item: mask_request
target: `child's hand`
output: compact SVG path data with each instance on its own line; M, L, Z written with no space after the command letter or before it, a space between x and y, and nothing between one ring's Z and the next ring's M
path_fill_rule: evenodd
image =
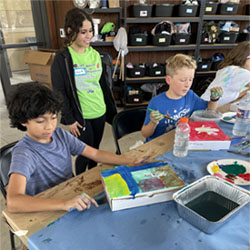
M97 207L98 207L98 205L96 201L88 195L85 193L83 193L73 198L72 199L65 202L65 209L66 211L70 211L72 209L77 209L79 211L85 210L90 208L91 202Z
M141 158L134 161L135 164L146 163L148 163L152 161L150 158L150 156L145 156Z
M70 133L76 137L80 136L80 133L79 128L83 128L82 127L76 120L76 122L70 125L69 126L69 131L72 132Z
M215 88L211 88L210 91L210 100L213 101L218 101L223 94L223 89L220 87L213 87Z
M150 117L151 121L157 125L159 122L159 121L163 119L165 117L161 114L160 114L158 110L154 110L156 111L152 111L150 114Z

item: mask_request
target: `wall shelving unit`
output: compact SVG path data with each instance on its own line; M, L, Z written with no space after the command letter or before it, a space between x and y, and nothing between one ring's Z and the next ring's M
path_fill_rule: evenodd
M202 55L205 54L205 58L212 57L212 53L229 50L237 46L237 43L231 44L220 43L210 44L201 44L201 39L203 23L205 21L237 21L245 23L250 19L248 15L205 15L205 9L206 1L199 1L200 6L196 17L156 17L140 18L130 17L129 10L132 4L139 3L136 1L123 1L123 18L122 16L123 26L127 29L127 33L130 25L137 25L139 26L156 24L164 20L170 21L174 23L191 23L195 28L196 32L191 30L192 33L196 33L196 37L192 39L192 43L187 45L180 45L158 46L149 45L145 46L128 46L129 52L125 60L125 66L129 54L130 62L133 62L133 54L135 54L134 58L137 60L143 59L138 63L145 63L146 56L140 56L144 53L161 53L161 57L165 60L175 52L177 53L192 54L196 60ZM126 68L125 71L125 79L123 83L124 93L125 93L127 86L139 86L144 83L154 83L165 82L165 77L150 77L132 78L126 77ZM214 78L216 71L200 71L202 72L196 72L196 78L202 78L210 76ZM130 106L145 105L149 102L137 103L133 104L127 103L124 95L124 106ZM173 3L173 1L147 1L147 3L152 4ZM247 3L247 1L241 1L241 11L243 14L244 7ZM193 88L194 91L197 86L195 82ZM163 63L160 60L159 63Z

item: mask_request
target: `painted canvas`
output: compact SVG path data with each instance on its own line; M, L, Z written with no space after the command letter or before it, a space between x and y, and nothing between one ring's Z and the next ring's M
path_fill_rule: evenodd
M189 123L190 129L189 150L212 150L229 149L231 143L230 139L214 121L190 121Z
M173 192L181 188L185 185L178 175L174 171L166 162L155 162L146 164L134 166L117 166L111 169L102 169L101 172L102 180L107 197L112 211L156 203L166 201L172 199Z

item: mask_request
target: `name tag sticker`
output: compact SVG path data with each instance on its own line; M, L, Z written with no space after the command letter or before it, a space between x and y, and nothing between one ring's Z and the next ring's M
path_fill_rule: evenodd
M141 11L140 12L140 16L142 17L146 17L148 12L145 10Z
M206 7L205 10L207 12L211 12L212 11L212 7Z
M231 12L233 11L233 7L227 7L226 11Z
M166 40L166 38L159 38L158 42L159 40L159 43L164 43Z
M82 68L78 69L74 69L75 76L86 75L86 70Z
M186 9L186 13L190 13L189 14L193 12L193 9Z
M136 42L142 42L142 38L136 38Z

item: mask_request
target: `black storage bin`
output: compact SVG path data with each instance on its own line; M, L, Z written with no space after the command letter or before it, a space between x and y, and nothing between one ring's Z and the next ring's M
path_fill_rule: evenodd
M151 17L152 15L152 9L153 5L151 4L136 4L132 5L132 16L135 17L140 17L144 18L147 17Z
M220 60L218 61L213 61L211 66L211 70L213 70L217 71L218 69L219 64L224 60Z
M224 32L220 33L220 34L218 38L219 43L235 43L237 39L238 33L236 32Z
M166 46L170 45L171 41L171 35L165 34L155 34L157 35L153 35L152 42L153 45L158 46Z
M245 11L246 15L250 15L250 4L248 4L245 6L246 10Z
M191 34L187 33L174 33L172 36L172 38L173 44L178 45L186 45L190 43L190 38Z
M136 34L129 34L128 39L128 44L132 46L144 46L148 44L148 36L146 34L142 33L138 34L140 33Z
M127 76L133 78L140 77L144 77L145 75L145 73L146 69L142 67L136 66L133 67L135 68L126 68L127 74Z
M230 3L220 4L219 5L219 9L218 13L224 15L236 15L238 10L239 4L237 3L232 3L228 2Z
M165 74L165 65L163 64L158 64L157 66L153 67L153 64L149 64L147 67L147 68L146 72L148 76L156 77L157 76L164 76Z
M217 9L218 7L218 3L208 2L207 2L205 6L205 10L204 14L207 15L212 15L216 14Z
M155 17L171 17L173 13L174 5L170 4L158 4L160 5L155 5L154 9L154 13Z
M183 17L192 17L196 16L198 9L199 6L197 5L178 5L178 16Z
M201 44L206 44L211 43L209 40L208 34L205 32L203 32L201 36Z
M198 62L197 67L197 71L209 71L211 69L212 61L208 59L204 59L200 62Z
M239 33L237 40L237 42L248 41L250 41L250 33Z
M147 92L143 91L143 100L146 101L150 101L150 100L152 97L152 93Z
M134 103L139 103L143 102L143 95L141 90L139 89L130 89L132 90L127 90L126 97L126 102L129 103L133 104Z

